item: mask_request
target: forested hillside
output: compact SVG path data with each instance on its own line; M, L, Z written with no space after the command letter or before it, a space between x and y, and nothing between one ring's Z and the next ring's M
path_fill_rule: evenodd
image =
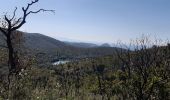
M14 2L19 5L9 12L4 12L0 20L0 100L170 100L170 42L165 40L166 36L169 36L168 23L162 24L170 20L163 20L170 17L168 16L157 16L168 13L164 7L169 6L170 2L163 3L163 1L149 1L144 0L132 2L127 1L101 0L41 0L43 3L39 6L35 6L40 0L32 0L24 6L22 6L25 1L23 0L18 1L2 0L0 12L14 5ZM91 43L79 43L60 41L48 36L36 33L25 33L18 30L23 30L22 26L28 22L26 21L33 21L30 26L30 31L37 30L44 32L58 32L67 37L72 37L72 35L83 40L87 40L91 39L99 42L104 41L102 45L98 45ZM127 39L131 37L136 37L136 35L131 33L138 33L141 32L151 32L166 33L160 35L163 40L146 35L128 42ZM37 17L37 20L27 19L31 15L40 13L43 12L53 13L55 17L48 17L44 15L45 19ZM117 47L112 47L111 40L116 41L116 38L122 40L117 42ZM57 13L53 10L41 8L42 6L53 7L57 10ZM53 18L58 18L57 20Z
M106 56L102 56L93 58L84 58L80 60L76 61L69 62L65 64L55 65L49 65L45 67L37 67L41 65L36 61L36 56L32 55L30 59L30 54L24 54L24 56L20 55L20 62L19 62L22 67L21 71L17 75L16 80L13 80L14 87L10 92L12 93L9 98L18 100L25 99L47 99L54 100L58 99L77 100L95 100L93 99L102 100L128 100L132 99L137 100L143 100L154 99L163 100L161 99L167 100L169 99L170 85L170 64L169 60L170 49L169 45L165 46L155 46L148 48L146 44L144 44L139 40L140 45L135 47L137 48L133 51L126 49L117 49L114 54ZM6 73L4 73L4 66L8 67L6 65L7 60L6 56L5 49L1 49L1 77L0 88L2 92L0 94L1 98L8 98L8 96L7 81L3 80L6 78Z
M73 43L63 42L47 36L41 34L35 33L22 33L22 46L21 44L23 50L30 52L28 53L36 55L37 59L39 59L41 63L50 62L61 59L77 59L84 58L101 56L114 54L116 50L120 49L119 48L111 47L102 47L98 46L90 47L86 46L82 47L83 45L82 46L76 45L79 43L75 43L73 46ZM4 42L5 42L1 36L0 39L0 44L4 44L5 46ZM87 45L89 44L83 43L85 46L85 44Z

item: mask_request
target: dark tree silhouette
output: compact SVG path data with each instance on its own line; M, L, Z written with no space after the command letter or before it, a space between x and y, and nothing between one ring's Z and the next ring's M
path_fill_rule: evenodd
M1 31L5 38L6 44L7 45L2 47L6 47L8 50L8 61L9 71L10 73L14 73L16 70L16 66L17 66L15 62L16 61L15 57L16 59L15 54L16 56L15 52L12 39L13 39L12 36L13 35L15 35L15 31L16 31L26 23L26 19L29 15L34 14L36 14L42 11L43 12L47 11L54 12L54 10L50 10L40 9L36 11L34 11L30 10L31 6L38 2L40 0L36 0L34 1L30 2L32 3L28 3L26 7L22 7L22 10L23 14L20 18L16 18L16 16L17 6L15 9L13 13L13 15L14 16L10 17L6 14L4 16L1 20L2 20L1 23L0 31Z

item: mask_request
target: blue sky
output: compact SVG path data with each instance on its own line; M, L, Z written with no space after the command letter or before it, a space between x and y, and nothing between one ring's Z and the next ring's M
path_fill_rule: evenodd
M91 42L114 43L119 40L126 42L137 37L139 37L143 34L145 34L164 39L170 39L170 0L40 0L37 4L33 6L33 9L43 8L50 9L54 9L56 13L55 14L51 13L42 13L35 15L29 16L25 25L20 29L23 31L35 33L41 33L58 39L67 40L84 41ZM1 15L5 12L11 13L15 6L21 7L31 0L2 0L0 5L1 5L0 13ZM18 10L18 16L22 13ZM22 9L17 9L20 10Z

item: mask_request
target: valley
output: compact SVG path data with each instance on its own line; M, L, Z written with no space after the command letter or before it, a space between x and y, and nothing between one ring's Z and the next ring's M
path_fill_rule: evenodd
M170 100L170 27L170 19L170 1L165 0L19 0L1 0L0 7L1 16L0 17L0 100Z

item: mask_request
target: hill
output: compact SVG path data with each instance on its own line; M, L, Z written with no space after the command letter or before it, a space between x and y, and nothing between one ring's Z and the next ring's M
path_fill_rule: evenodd
M109 45L111 44L105 43L100 46L102 47L112 47Z
M69 42L65 41L66 44L76 47L87 48L99 47L98 46L97 44L90 43L76 42Z
M89 57L94 57L108 55L112 55L114 54L116 49L120 49L119 48L109 47L101 47L94 44L86 43L73 43L63 42L47 36L37 33L23 33L24 42L23 43L24 49L26 49L30 53L36 55L38 58L43 60L42 62L44 62L44 58L45 59L47 58L51 60L49 61L53 61L53 60L62 58L73 59ZM3 40L1 36L0 39L0 41L3 45Z

